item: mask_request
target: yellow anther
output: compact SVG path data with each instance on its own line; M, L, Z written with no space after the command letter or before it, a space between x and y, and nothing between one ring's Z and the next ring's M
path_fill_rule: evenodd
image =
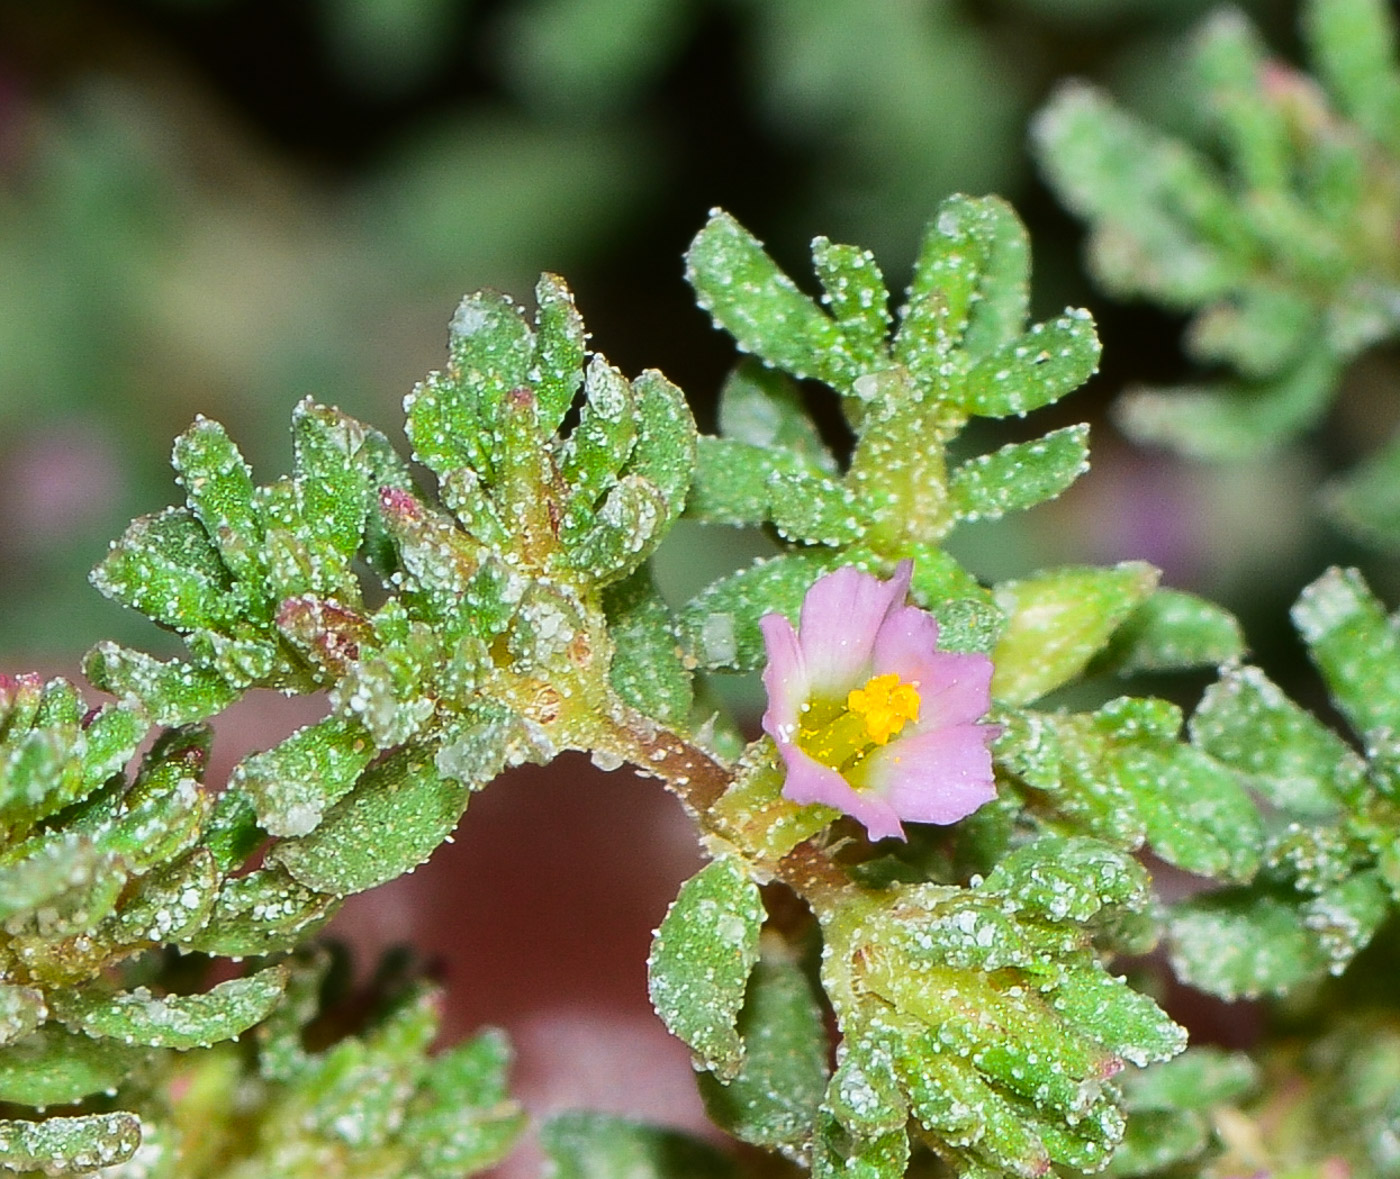
M897 674L891 673L871 678L864 687L851 690L847 698L847 708L863 720L870 739L882 746L900 732L909 721L917 721L921 702L916 684L901 681Z

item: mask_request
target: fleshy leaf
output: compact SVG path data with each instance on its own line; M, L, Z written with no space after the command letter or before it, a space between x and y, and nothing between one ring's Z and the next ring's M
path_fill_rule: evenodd
M1181 979L1191 986L1226 999L1255 998L1267 994L1281 994L1324 971L1329 959L1316 938L1307 931L1299 907L1287 899L1251 890L1229 889L1189 900L1177 906L1170 920L1172 965Z
M1244 655L1244 638L1238 621L1224 608L1188 592L1160 586L1139 605L1114 635L1103 657L1103 665L1122 675L1223 665Z
M824 554L792 553L761 561L711 584L685 606L681 616L682 633L699 666L749 671L762 663L764 647L757 622L762 614L772 611L796 618L808 588L832 564L833 556Z
M128 1111L64 1117L52 1117L39 1121L0 1120L0 1165L16 1172L79 1175L128 1162L141 1144L141 1122Z
M764 914L757 887L734 859L718 858L684 884L658 930L648 962L650 1000L669 1030L690 1047L700 1065L727 1081L738 1074L744 1049L736 1027L750 973L758 959L758 934Z
M1004 583L995 590L995 601L1007 620L993 654L995 669L992 690L994 699L1016 704L1032 701L1072 679L1108 642L1113 632L1155 588L1158 574L1152 567L1140 562L1124 562L1110 569L1088 568L1064 568L1026 580Z
M440 774L429 750L410 744L367 769L349 795L336 804L311 834L279 843L270 854L269 861L282 865L296 880L314 891L341 896L362 891L394 878L424 862L455 827L465 807L470 787Z
M814 377L847 391L857 373L843 357L842 333L838 325L792 282L763 250L762 244L727 213L715 210L686 253L687 277L702 308L709 312L716 324L731 334L740 348L797 377Z
M803 969L788 958L776 953L763 955L751 974L737 1028L743 1043L743 1064L727 1083L709 1072L700 1075L697 1082L709 1116L722 1128L742 1141L798 1155L807 1148L827 1082L827 1036L821 1013Z
M1293 610L1293 620L1329 686L1334 702L1360 735L1380 729L1400 732L1400 629L1386 614L1357 571L1333 568L1304 590Z
M286 967L277 965L245 977L220 982L204 994L155 996L142 990L112 994L94 986L51 997L56 1015L64 1023L91 1036L156 1047L186 1049L206 1046L236 1037L266 1018L280 999L287 981Z
M1275 805L1295 814L1323 818L1335 814L1344 800L1356 798L1366 766L1340 737L1291 700L1257 667L1226 668L1219 681L1207 690L1191 721L1192 741L1218 760L1248 775L1250 785Z
M1056 497L1088 469L1087 426L1079 425L1055 431L1033 442L1009 444L992 453L968 461L952 472L949 491L952 508L961 519L996 519L1008 512L1028 508Z
M151 1055L149 1049L108 1039L99 1039L49 1023L27 1037L6 1046L0 1057L0 1101L41 1107L66 1104L91 1095L115 1089Z
M235 767L229 785L244 792L255 805L260 825L274 836L302 836L314 829L326 810L346 794L377 752L375 743L357 719L334 714L316 724L301 729L268 751L248 756Z

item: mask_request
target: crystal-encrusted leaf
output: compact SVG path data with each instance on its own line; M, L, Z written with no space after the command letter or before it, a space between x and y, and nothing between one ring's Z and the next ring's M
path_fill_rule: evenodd
M184 1049L202 1047L233 1038L265 1019L280 999L288 979L285 966L273 966L246 977L226 980L202 994L157 996L142 990L113 994L94 986L51 997L55 1014L65 1024L88 1035L154 1047Z
M199 628L219 629L233 622L232 605L225 596L232 580L199 520L187 508L173 508L135 520L92 575L93 584L104 594L169 627L186 632Z
M995 601L1007 620L993 655L995 669L992 689L994 698L1020 704L1036 699L1071 679L1106 645L1113 632L1154 589L1159 574L1150 565L1126 561L1110 569L1064 568L1026 580L1003 583L995 592Z
M1122 675L1203 667L1219 666L1242 657L1246 648L1239 622L1224 608L1188 592L1160 586L1132 612L1127 620L1115 633L1103 657L1103 665Z
M743 1043L743 1062L738 1072L726 1082L707 1072L697 1079L708 1114L723 1130L746 1142L798 1155L808 1147L827 1082L827 1037L822 1015L801 965L777 954L762 956L751 974L737 1028Z
M732 335L740 348L797 377L815 377L837 386L848 386L855 376L844 350L840 328L778 268L759 242L729 214L716 210L692 243L686 255L687 277L695 291L699 305L711 314L714 322Z
M414 744L393 753L363 773L352 792L331 808L319 826L305 837L281 841L268 857L310 890L340 896L360 892L398 876L425 862L461 819L471 786L441 775L430 751Z
M1089 312L1074 309L1051 321L1033 325L1026 333L977 362L967 373L960 405L969 413L992 418L1022 415L1053 402L1084 383L1097 369L1101 348Z
M266 574L263 521L256 505L255 489L250 468L222 425L198 415L193 425L175 441L172 462L190 507L217 548L224 565L239 579L260 580Z
M1400 733L1400 630L1365 584L1358 571L1334 568L1306 588L1293 609L1293 620L1327 682L1335 703L1360 735L1383 728Z
M949 492L952 508L961 519L996 519L1008 512L1028 508L1056 497L1088 469L1087 426L1079 425L1055 431L1033 442L1009 444L992 453L970 460L953 471L950 480Z
M654 1006L668 1029L691 1048L699 1064L726 1079L736 1076L742 1060L743 1045L736 1027L750 973L758 958L758 934L764 914L757 887L734 859L719 858L685 883L658 930L648 962L649 992Z
M50 1117L40 1121L0 1120L0 1166L21 1173L43 1172L52 1175L81 1175L125 1163L134 1155L142 1140L140 1120L128 1111L74 1116Z
M1172 966L1185 983L1225 999L1254 998L1267 994L1282 994L1304 981L1322 974L1329 960L1318 940L1308 932L1295 899L1240 889L1231 889L1188 900L1177 906L1170 919Z
M894 346L894 356L917 372L933 369L936 356L960 345L970 358L981 359L1013 341L1025 328L1029 302L1029 244L1025 230L1009 205L999 198L955 195L944 200L925 231Z
M1366 766L1344 740L1291 700L1259 668L1243 666L1225 669L1219 681L1207 690L1190 722L1193 741L1218 760L1248 775L1250 785L1275 805L1300 816L1325 817L1335 814L1344 801L1356 798Z
M874 371L888 364L886 340L892 320L888 307L889 295L883 276L872 252L857 247L832 243L827 237L817 237L812 244L812 256L815 270L824 290L823 300L841 332L843 343L852 355L855 369L859 371Z
M274 836L302 836L314 829L326 810L346 794L377 752L376 744L357 719L334 714L316 724L302 728L270 750L247 757L235 767L229 785L246 793L257 809L259 823Z
M675 620L657 593L648 570L642 569L611 589L604 600L615 648L609 672L610 681L623 700L648 715L680 729L685 729L693 697L691 674L685 665Z
M796 618L808 588L832 564L831 556L796 553L763 560L713 583L688 603L681 614L682 635L700 667L748 670L760 666L764 658L762 639L757 623L762 614L772 611Z
M836 472L836 461L823 441L812 416L804 408L801 392L790 378L751 360L745 360L732 371L720 391L719 416L720 432L723 438L768 450L784 450L828 475Z
M452 1179L476 1173L504 1159L526 1126L526 1115L507 1095L506 1074L511 1054L504 1034L490 1029L435 1056L430 1063L419 1090L408 1107L404 1135L413 1148L430 1179Z
M84 674L98 688L111 693L130 706L140 710L154 723L165 725L191 724L208 719L238 698L241 690L212 668L196 666L181 660L161 660L105 640L90 650L84 660Z
M70 1031L55 1023L48 1023L30 1035L6 1046L0 1057L0 1101L42 1108L74 1102L90 1095L113 1090L150 1057L150 1049L107 1039L97 1039L79 1032Z
M214 899L208 917L201 927L178 939L182 948L230 957L251 957L289 949L331 918L338 905L337 897L305 887L280 866L272 865L224 881Z

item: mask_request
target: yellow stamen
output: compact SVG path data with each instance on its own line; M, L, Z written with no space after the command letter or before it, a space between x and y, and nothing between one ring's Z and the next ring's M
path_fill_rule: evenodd
M882 746L900 732L909 721L917 721L921 701L916 684L901 681L897 674L892 673L871 678L864 687L851 690L847 698L847 709L863 720L869 738Z

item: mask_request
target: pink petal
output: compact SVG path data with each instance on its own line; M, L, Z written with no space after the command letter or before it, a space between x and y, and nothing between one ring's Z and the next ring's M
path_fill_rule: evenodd
M962 819L996 796L989 744L1000 732L995 726L959 725L916 732L871 752L859 769L866 794L882 796L901 820L947 824Z
M821 803L838 809L854 817L863 824L872 840L890 837L906 838L898 814L888 801L874 792L864 793L856 791L840 773L816 761L794 744L779 743L779 749L788 770L782 791L785 797L802 804Z
M987 656L975 653L935 652L930 657L924 673L919 678L921 704L918 728L923 730L969 724L983 718L991 707L990 686L993 670L993 663Z
M928 659L935 651L939 630L937 621L933 616L920 608L900 605L890 611L876 634L873 646L875 674L897 673L902 680L915 681L928 678L925 672Z
M796 632L787 618L778 614L766 614L759 621L767 655L767 664L761 676L769 703L762 720L764 731L780 742L791 741L796 735L801 707L806 703L810 688L803 651Z
M840 695L868 678L876 637L890 611L905 600L912 573L912 561L902 561L891 580L885 581L848 565L820 577L807 592L801 611L799 633L812 687L825 695Z

